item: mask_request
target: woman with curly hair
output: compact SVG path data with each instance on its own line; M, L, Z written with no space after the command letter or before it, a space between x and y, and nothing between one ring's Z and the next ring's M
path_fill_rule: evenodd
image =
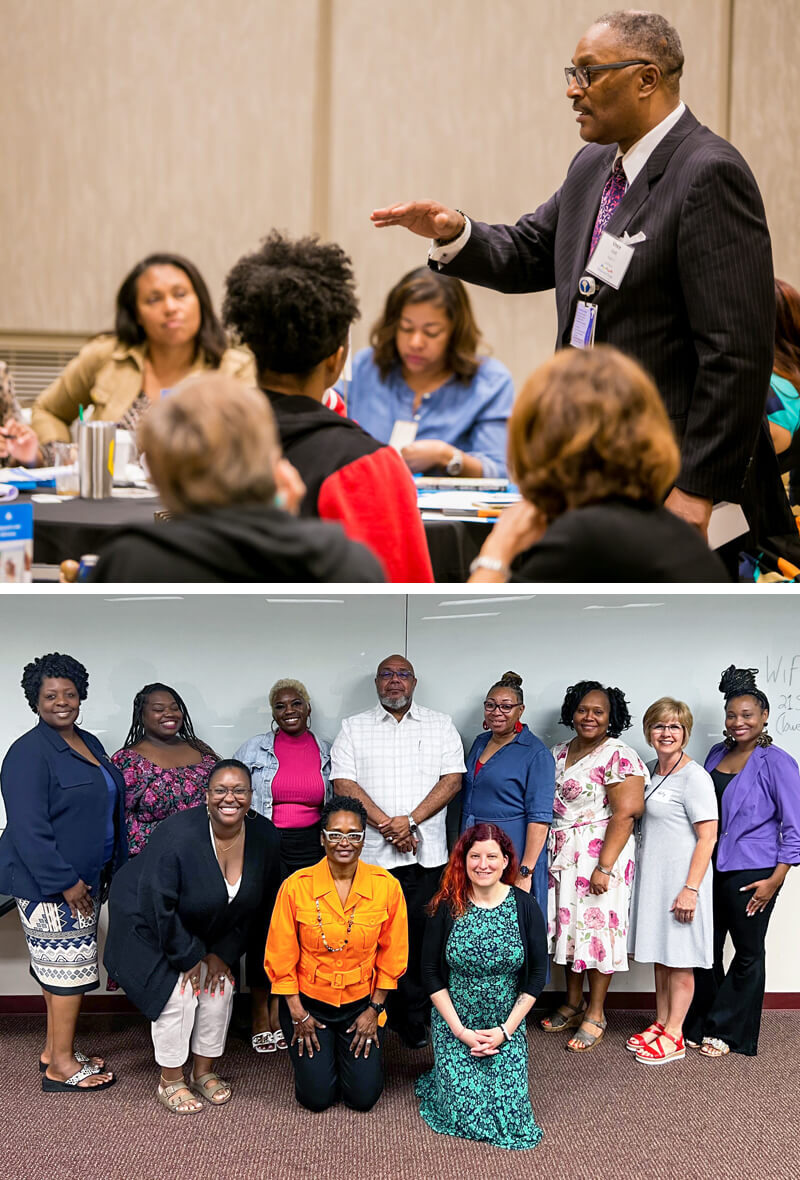
M695 969L695 996L685 1024L687 1043L700 1046L703 1054L714 1059L732 1052L756 1056L765 984L765 938L777 896L791 866L800 863L800 772L794 758L776 746L767 731L769 700L756 684L756 670L730 666L723 672L719 687L725 702L724 741L711 747L704 766L711 775L718 799L720 837L715 851L713 887L714 961L711 969ZM736 953L726 972L722 953L729 933Z
M144 686L134 697L131 725L122 748L114 753L111 760L124 777L126 825L130 857L140 853L159 823L175 812L204 804L208 778L219 756L195 735L188 709L179 694L167 685L156 682Z
M586 350L564 349L534 371L517 398L509 422L509 469L524 499L502 513L471 568L473 582L501 582L512 578L511 564L519 557L512 580L611 582L617 581L702 582L730 581L723 566L699 532L664 507L663 500L673 485L680 486L680 455L669 420L656 387L637 363L609 345Z
M441 887L430 903L423 948L422 976L434 1007L431 1026L435 1068L416 1082L422 1118L438 1133L485 1141L504 1148L521 1150L536 1147L543 1134L535 1122L528 1091L526 1018L544 985L548 963L544 919L534 896L515 885L518 864L513 844L506 832L495 824L479 823L468 828L457 841L444 872Z
M632 723L623 691L586 680L567 688L559 723L575 730L575 737L552 748L556 766L556 787L549 847L548 931L554 962L566 966L566 1002L540 1025L548 1033L577 1029L566 1047L575 1052L589 1052L605 1034L604 1002L614 971L628 970L627 949L628 918L635 860L633 827L644 808L644 786L650 775L638 754L619 737ZM588 974L589 1000L584 1004L583 973Z
M371 346L354 357L352 379L347 388L347 413L375 438L388 444L396 421L415 424L416 435L401 451L411 471L478 477L505 477L506 469L507 423L514 399L513 381L507 368L495 359L478 355L480 334L465 286L457 279L423 266L408 273L389 291L382 315L371 330Z
M340 522L348 536L372 549L390 581L431 582L433 575L413 480L399 453L370 437L361 427L324 406L323 399L342 373L347 353L349 328L359 313L351 261L340 247L308 236L294 241L273 231L256 251L240 259L228 275L223 311L225 322L255 354L259 384L274 411L284 455L298 471L307 489L299 511L301 515Z
M39 1061L44 1093L106 1089L116 1080L100 1058L87 1056L74 1046L75 1029L84 993L99 987L97 921L112 873L127 859L123 804L124 782L95 735L78 727L81 704L87 697L89 677L85 667L71 656L51 652L25 666L21 683L30 708L38 715L38 725L11 744L0 771L7 826L0 840L0 889L15 897L31 960L30 972L41 986L47 1009L46 1045Z

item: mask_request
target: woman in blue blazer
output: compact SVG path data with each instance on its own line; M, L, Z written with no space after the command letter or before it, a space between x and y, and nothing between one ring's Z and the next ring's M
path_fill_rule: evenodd
M462 832L476 823L490 823L501 827L511 839L520 866L514 885L536 896L543 913L547 913L547 856L545 845L552 817L555 788L555 765L551 752L521 721L524 705L521 676L507 671L490 690L484 703L484 734L475 739L468 756L463 791Z
M40 1064L44 1092L70 1092L106 1089L116 1079L99 1058L87 1058L73 1044L83 994L98 987L97 919L112 873L127 857L124 812L124 781L98 740L75 724L89 684L86 668L70 656L52 652L26 665L21 683L27 700L40 722L10 746L0 770L0 782L8 822L0 841L0 889L15 897L31 959L31 973L42 988L47 1008L47 1040Z

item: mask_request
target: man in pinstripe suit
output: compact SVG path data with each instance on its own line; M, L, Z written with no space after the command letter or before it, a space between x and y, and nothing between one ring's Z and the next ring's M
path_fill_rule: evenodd
M552 198L512 226L479 223L432 200L376 209L371 218L380 227L399 224L434 240L429 262L460 278L510 294L555 288L558 314L558 348L570 344L581 279L585 276L593 232L616 159L621 156L625 189L604 227L613 237L634 239L632 260L618 288L596 280L596 341L613 344L636 358L653 374L681 444L682 469L665 505L705 534L714 501L742 502L752 527L763 533L784 531L786 502L763 417L772 364L775 308L770 240L760 193L746 162L730 144L699 123L679 98L683 56L679 36L663 17L653 13L614 12L598 18L580 41L567 74L568 92L586 146L573 159L562 187Z

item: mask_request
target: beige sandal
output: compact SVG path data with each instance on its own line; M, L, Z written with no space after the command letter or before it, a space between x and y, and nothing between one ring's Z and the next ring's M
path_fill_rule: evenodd
M569 1051L577 1053L583 1053L591 1051L604 1037L607 1025L606 1020L597 1021L584 1017L582 1024L590 1024L601 1030L595 1036L579 1027L566 1046ZM572 1041L578 1042L573 1046Z
M186 1115L198 1113L204 1108L201 1104L183 1109L179 1108L187 1106L187 1103L195 1101L188 1086L183 1078L173 1083L166 1083L162 1077L157 1090L158 1101L170 1112L179 1115ZM178 1096L182 1090L189 1096L183 1099Z
M210 1071L196 1078L191 1074L188 1083L190 1089L199 1096L215 1106L223 1105L229 1101L232 1096L232 1090L231 1085L219 1076L216 1072ZM227 1092L224 1097L215 1097L222 1090Z
M704 1037L700 1050L701 1055L711 1058L717 1058L728 1055L731 1051L727 1043L718 1038L708 1037Z
M582 1022L586 1007L585 1003L577 1007L565 1002L550 1016L540 1021L540 1026L544 1032L549 1033L561 1032L568 1029L577 1028ZM567 1009L573 1014L570 1015L560 1009Z

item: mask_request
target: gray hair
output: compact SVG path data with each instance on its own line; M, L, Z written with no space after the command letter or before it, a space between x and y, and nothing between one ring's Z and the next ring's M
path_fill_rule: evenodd
M306 704L311 705L310 696L307 689L303 683L295 679L285 678L277 681L272 687L269 694L269 701L271 708L277 696L281 691L288 690L292 691L303 700Z
M676 30L661 14L640 10L617 10L599 16L594 23L606 25L618 34L620 41L633 52L641 55L659 67L667 88L675 93L679 92L679 80L683 71L684 57L681 42Z

